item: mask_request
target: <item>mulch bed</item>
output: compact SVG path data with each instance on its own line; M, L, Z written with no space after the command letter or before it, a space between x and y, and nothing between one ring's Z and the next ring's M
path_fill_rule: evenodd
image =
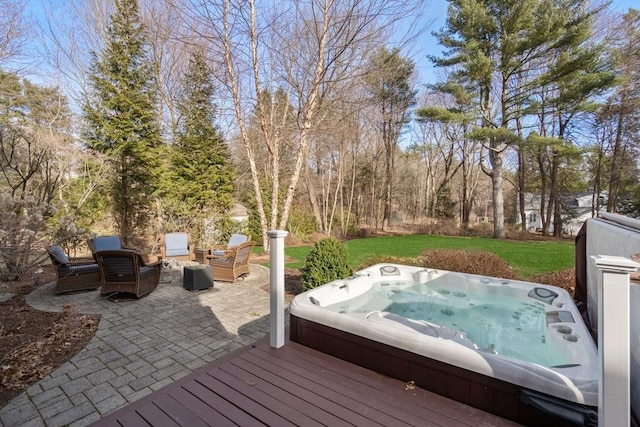
M24 274L21 280L10 282L0 282L0 292L15 294L12 298L0 304L0 408L32 384L42 379L85 347L94 335L99 323L100 315L78 314L72 306L66 306L61 313L39 311L29 306L24 297L39 286L56 281L56 274L53 266L42 266L38 281L34 280L35 269Z

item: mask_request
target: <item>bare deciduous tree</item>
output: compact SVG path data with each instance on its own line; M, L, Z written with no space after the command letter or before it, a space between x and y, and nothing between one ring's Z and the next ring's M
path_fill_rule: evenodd
M24 49L27 42L27 35L29 32L28 24L24 15L25 5L25 0L0 0L0 67L6 66L9 61L14 61L24 54Z
M234 102L234 110L240 138L247 154L263 233L263 245L268 248L266 231L271 228L285 228L304 165L308 157L311 138L326 116L334 96L339 97L338 89L346 81L360 77L363 60L374 45L382 45L384 31L394 22L415 12L420 2L412 6L404 1L376 2L315 0L303 3L295 2L269 5L270 9L259 10L255 2L234 2L227 0L222 3L222 10L207 2L192 1L192 11L200 16L194 22L208 23L210 46L220 48L226 64L228 89ZM287 176L280 176L281 148L283 143L268 125L268 110L262 91L265 87L272 93L281 86L296 109L296 140L288 142L294 147L295 159ZM271 198L271 211L268 219L262 197L263 191L256 163L256 143L265 144L272 175L269 183ZM248 119L254 112L258 116L262 133L259 142L250 138ZM279 200L281 188L284 200ZM248 72L252 77L245 79Z

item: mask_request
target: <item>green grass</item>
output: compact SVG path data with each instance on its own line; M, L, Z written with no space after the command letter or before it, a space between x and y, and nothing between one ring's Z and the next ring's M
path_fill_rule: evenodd
M349 265L354 269L366 259L375 256L386 255L408 257L415 257L428 249L452 249L475 250L491 252L503 258L516 272L521 278L526 279L538 274L560 271L574 267L574 242L544 241L527 242L523 241L501 240L490 238L437 236L429 235L410 235L401 236L371 237L351 240L345 243L347 250ZM312 246L302 246L300 247L285 247L285 254L296 261L285 264L287 268L301 268L308 253Z

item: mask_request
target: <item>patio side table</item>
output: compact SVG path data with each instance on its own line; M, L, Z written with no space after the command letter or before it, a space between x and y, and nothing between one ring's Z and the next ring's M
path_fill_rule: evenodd
M197 290L202 290L212 288L214 284L213 275L213 266L199 264L198 265L188 266L184 266L183 275L183 287L188 290L192 291Z
M194 253L195 261L199 263L200 264L206 264L207 262L206 256L211 254L210 253L210 249L198 248L194 248Z

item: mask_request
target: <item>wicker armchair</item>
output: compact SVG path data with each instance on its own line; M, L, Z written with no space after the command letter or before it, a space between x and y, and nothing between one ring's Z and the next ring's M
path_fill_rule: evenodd
M93 258L69 258L60 246L52 246L47 251L52 263L56 269L58 279L55 288L55 293L59 294L71 292L94 290L101 286L98 264Z
M225 245L218 245L210 247L210 254L220 256L226 256L227 252L232 253L237 246L250 240L250 237L247 235L234 233L231 236L227 244Z
M110 250L108 251L99 251L94 254L98 263L102 288L101 289L101 295L120 293L126 293L134 295L139 298L150 293L158 287L162 265L161 261L156 257L152 260L146 260L143 256L136 252L129 250Z
M252 248L256 243L252 241L248 241L225 251L223 255L217 255L213 254L207 256L208 262L213 268L213 274L214 280L219 281L234 282L239 276L249 273L249 259Z

